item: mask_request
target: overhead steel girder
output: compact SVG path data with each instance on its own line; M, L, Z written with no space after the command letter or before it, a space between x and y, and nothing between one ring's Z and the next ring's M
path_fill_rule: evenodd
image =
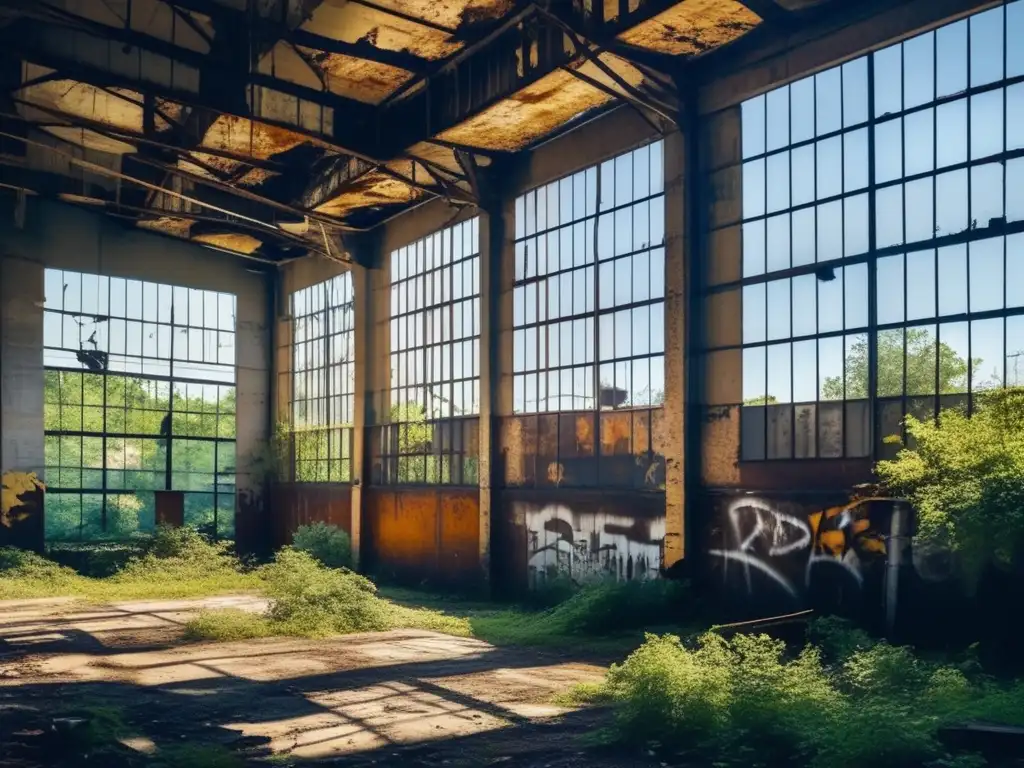
M378 141L374 154L380 157L394 157L410 146L455 126L547 75L581 58L581 54L564 44L564 32L558 25L543 17L532 3L523 7L514 24L502 29L484 42L479 41L439 66L429 75L420 79L415 88L401 98L385 103L378 113ZM586 29L585 38L602 48L615 49L615 37L624 30L649 19L677 4L681 0L643 0L636 10L611 21L594 24L578 14L574 6L561 8L560 18L575 29ZM630 59L628 51L616 50L617 54ZM651 67L654 59L639 63Z

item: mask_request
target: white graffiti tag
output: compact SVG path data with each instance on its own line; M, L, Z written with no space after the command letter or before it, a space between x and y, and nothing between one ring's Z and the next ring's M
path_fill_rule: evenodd
M820 564L839 566L859 585L863 578L857 553L851 548L839 555L821 551L816 547L811 525L805 520L780 511L766 500L748 497L733 500L726 511L728 526L726 547L708 550L708 555L725 560L727 577L729 563L737 563L743 566L743 575L748 593L754 593L753 572L761 573L792 598L799 599L798 587L780 569L787 556L805 554L804 587L810 587L813 569ZM845 512L832 523L833 529L843 531L852 525L853 516Z
M517 519L520 513L525 519L528 541L528 571L531 586L535 586L552 573L565 574L577 582L594 578L611 577L619 580L653 578L659 574L661 547L665 532L665 518L661 517L642 522L633 517L577 512L563 505L555 504L538 509L533 505L517 502L515 511Z

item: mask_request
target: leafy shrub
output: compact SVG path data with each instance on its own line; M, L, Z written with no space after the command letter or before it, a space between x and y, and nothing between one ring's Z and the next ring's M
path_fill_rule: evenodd
M849 658L855 651L871 647L876 642L869 634L849 620L835 616L824 616L815 619L808 624L807 635L808 641L820 649L823 657L828 662L842 662Z
M240 562L229 553L229 546L226 542L213 543L193 528L186 526L177 528L161 525L144 547L144 554L129 560L121 571L114 576L114 580L125 581L139 580L164 581L206 579L236 576L240 570Z
M1024 723L1024 685L1002 686L983 678L972 680L955 667L922 661L907 649L878 643L856 648L836 667L824 666L819 650L810 645L795 657L788 657L783 643L764 636L736 635L730 641L711 633L701 636L693 648L686 647L677 637L648 635L646 642L621 664L612 666L603 689L588 694L612 699L616 710L614 736L621 741L645 744L656 743L704 764L731 765L799 764L824 767L885 766L921 766L937 760L949 765L971 764L969 757L948 756L935 736L941 726L974 718L1009 724Z
M987 563L1006 566L1024 547L1024 388L986 392L978 398L976 412L969 418L960 410L944 410L937 421L920 421L911 416L906 419L906 430L913 439L915 447L902 449L894 460L879 462L875 470L884 483L895 493L910 499L917 511L918 541L950 549L958 554L964 576L974 584Z
M293 545L295 549L306 552L318 560L324 565L333 568L350 567L352 562L350 537L345 531L335 526L326 524L322 522L317 522L310 525L299 526L293 536Z
M284 548L278 554L274 562L264 569L265 591L272 599L269 616L272 621L290 628L297 633L315 636L387 629L391 627L385 602L376 596L376 587L367 579L348 570L324 568L311 554L290 548Z

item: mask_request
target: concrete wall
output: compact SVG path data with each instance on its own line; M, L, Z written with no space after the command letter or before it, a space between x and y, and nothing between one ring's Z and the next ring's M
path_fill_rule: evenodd
M272 282L262 265L164 237L120 226L109 218L62 204L30 199L23 228L16 227L9 213L0 220L0 310L3 318L0 363L3 372L1 469L43 472L44 458L43 411L43 337L44 269L50 267L233 293L237 296L236 360L237 406L237 494L236 535L241 547L259 547L268 531L263 516L263 482L254 465L270 431L270 291Z

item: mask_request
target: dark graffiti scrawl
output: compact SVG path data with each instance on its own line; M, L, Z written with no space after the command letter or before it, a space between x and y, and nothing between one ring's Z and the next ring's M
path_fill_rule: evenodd
M577 582L600 578L623 580L653 578L658 576L665 529L665 517L646 520L608 514L578 513L561 504L551 504L539 509L523 508L527 532L529 585L534 588L553 575L567 576Z
M870 513L872 501L889 501L873 497L859 498L842 505L831 507L802 516L784 512L774 502L754 497L742 497L732 501L726 510L720 546L709 550L709 556L723 560L725 578L731 578L730 570L738 568L749 593L753 594L756 585L766 580L796 601L809 588L823 567L842 570L856 585L862 583L865 563L886 556L885 535L872 524Z

